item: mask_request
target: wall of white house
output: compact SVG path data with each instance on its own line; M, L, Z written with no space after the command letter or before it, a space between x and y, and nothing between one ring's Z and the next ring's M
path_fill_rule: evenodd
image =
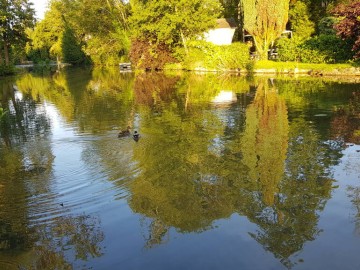
M235 29L227 28L217 28L219 29L215 29L209 30L209 32L205 34L205 40L209 42L211 42L216 45L229 45L233 42L232 41L235 31Z

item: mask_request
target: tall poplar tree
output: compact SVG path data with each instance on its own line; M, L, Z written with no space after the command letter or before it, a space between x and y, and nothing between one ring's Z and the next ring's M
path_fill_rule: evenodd
M261 59L267 59L267 53L269 48L273 43L281 34L285 30L288 19L289 5L289 0L260 0L256 1L252 0L241 0L239 6L239 13L245 30L254 37L255 45L259 54Z

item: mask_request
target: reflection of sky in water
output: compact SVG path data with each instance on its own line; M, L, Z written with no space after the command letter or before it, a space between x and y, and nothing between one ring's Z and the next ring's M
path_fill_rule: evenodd
M356 269L360 268L358 251L360 236L354 234L356 209L349 198L349 187L360 188L360 145L347 146L339 164L331 168L334 178L332 194L329 200L317 194L326 203L324 211L318 208L303 209L298 205L285 205L290 198L297 195L285 190L277 195L277 206L264 206L258 188L259 183L246 179L246 166L241 166L240 155L231 154L232 140L236 143L244 130L246 104L241 102L232 91L223 91L200 111L203 118L198 121L202 134L211 133L204 142L200 139L194 140L207 152L190 162L179 164L184 156L161 149L153 149L156 143L164 147L163 139L175 144L171 138L162 138L163 130L152 131L153 119L135 106L131 116L132 125L141 132L142 137L136 144L131 137L118 139L116 130L104 128L103 133L79 132L77 121L66 122L55 104L48 101L36 108L37 113L45 113L51 119L51 136L47 139L54 157L49 178L44 181L44 194L37 194L34 187L28 204L36 210L29 210L31 224L57 223L54 219L65 216L78 218L82 215L99 218L99 230L105 233L100 246L104 247L101 258L88 257L88 261L75 260L74 268L117 269L121 267L127 269L285 269L276 252L269 251L270 244L257 242L250 234L262 233L268 237L266 228L276 229L279 211L278 206L290 209L285 221L307 228L306 214L298 219L295 213L299 211L310 212L315 211L319 218L312 229L321 231L302 242L290 259L298 263L293 269ZM163 218L178 220L182 218L181 213L186 212L181 201L184 196L188 207L198 203L199 197L201 206L196 214L204 220L204 228L189 232L169 226L165 242L150 249L143 246L151 233L148 225ZM143 177L139 190L149 187L154 197L140 202L139 209L130 209L131 189L124 182L132 184ZM175 155L173 171L176 177L170 178L157 163L157 155L167 154L170 161ZM192 189L192 181L202 184L201 194ZM284 227L290 232L280 232L289 235L301 235L301 231ZM112 118L110 127L127 122ZM209 160L220 167L206 170ZM109 110L118 110L117 104L109 102ZM201 204L204 198L210 200L210 204ZM227 149L232 160L225 160ZM191 142L193 138L187 134L182 134ZM91 130L92 124L89 119L87 130ZM16 97L21 100L21 93L16 91ZM147 170L159 175L146 175ZM299 135L297 145L304 141ZM242 199L248 195L250 203ZM319 114L330 111L319 109ZM165 203L172 211L166 212ZM246 209L246 203L255 209ZM276 236L265 240L278 240ZM91 111L82 110L85 116ZM74 106L84 106L79 103ZM259 220L267 224L260 224Z
M319 222L319 227L322 231L315 241L307 243L302 253L301 257L310 265L315 269L359 269L360 263L358 251L355 247L359 245L360 239L360 235L354 233L356 232L354 217L357 213L355 207L349 199L348 186L360 187L360 176L359 172L360 164L360 149L360 145L353 145L346 148L343 152L343 156L338 165L332 168L334 175L335 182L333 182L334 189L332 193L332 197L327 203L324 211L319 213L320 217ZM344 260L348 262L345 266L343 264ZM325 258L320 261L319 258Z

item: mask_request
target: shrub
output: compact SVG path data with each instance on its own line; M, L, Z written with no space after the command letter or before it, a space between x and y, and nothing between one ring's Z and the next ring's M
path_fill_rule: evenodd
M334 63L345 62L351 59L354 55L351 49L351 44L348 42L342 40L335 35L331 35L321 34L310 39L305 42L302 47L306 49L314 50L321 54L325 56L325 63Z
M319 34L331 35L335 35L336 33L336 29L335 31L334 26L338 21L339 20L334 17L323 17L319 22L318 26L318 30Z
M15 73L15 69L14 66L10 65L0 65L0 76L2 76L11 75Z
M230 45L225 45L219 46L208 42L202 41L193 41L188 43L188 51L187 55L183 50L177 52L177 56L183 63L184 67L190 70L200 69L213 70L236 70L247 69L250 65L249 53L249 49L247 45L242 43L234 43Z
M295 38L291 39L287 39L283 38L285 39L279 39L276 44L278 55L278 59L281 61L299 61L300 59L300 42Z
M132 62L136 68L145 69L152 69L156 70L159 69L163 69L164 65L168 63L172 63L177 62L175 58L172 54L171 48L164 43L154 44L147 40L134 39L132 41L129 56Z
M303 42L295 38L291 39L280 39L276 44L280 61L297 61L305 63L336 63L345 62L349 60L353 57L353 53L351 51L351 45L347 42L340 39L334 35L325 35L323 34L309 39Z
M298 53L299 57L299 61L303 63L314 63L316 64L327 63L327 56L321 52L317 50L301 47L300 48L300 52Z

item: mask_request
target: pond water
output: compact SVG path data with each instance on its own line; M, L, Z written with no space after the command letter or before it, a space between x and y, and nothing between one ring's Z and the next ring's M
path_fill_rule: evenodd
M121 73L117 70L106 71L70 68L62 70L27 72L15 77L0 80L1 121L0 128L0 269L260 269L360 269L360 82L348 79L322 78L261 77L249 78L231 75L182 73ZM118 133L129 126L140 133L140 139L134 140L131 135L118 138Z

